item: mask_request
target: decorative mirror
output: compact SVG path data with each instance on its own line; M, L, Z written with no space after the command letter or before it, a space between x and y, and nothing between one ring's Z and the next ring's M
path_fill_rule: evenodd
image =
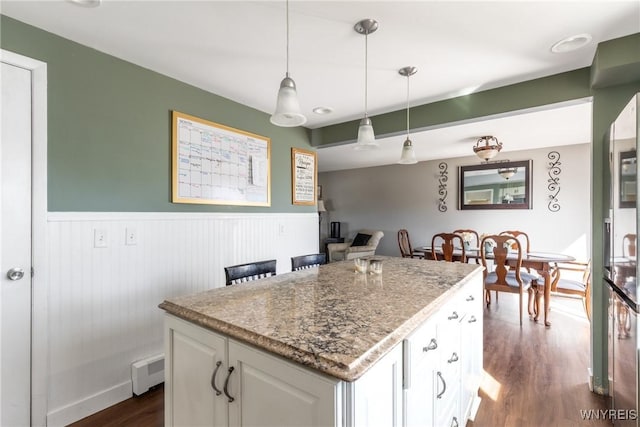
M632 208L636 207L636 150L619 152L619 189L620 193L619 202L619 208Z
M512 162L508 161L502 162L493 162L459 167L459 209L464 210L491 209L532 209L532 191L531 186L532 160Z

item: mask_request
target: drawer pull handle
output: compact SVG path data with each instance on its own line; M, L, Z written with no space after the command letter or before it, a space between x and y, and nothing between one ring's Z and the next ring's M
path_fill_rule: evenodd
M231 374L234 370L234 367L229 367L227 377L226 377L223 389L225 394L228 398L228 402L232 403L235 399L231 396L229 394L228 389L228 385Z
M458 421L456 417L453 417L451 425L451 427L459 427L459 425Z
M459 319L457 318L459 317L456 311L453 311L452 315L448 317L448 321L449 320Z
M473 314L468 321L468 323L473 323L477 321L476 317Z
M459 359L459 358L456 352L454 352L451 357L448 361L448 363L452 363L458 361Z
M211 385L215 392L216 392L216 396L218 396L223 393L222 392L222 391L217 388L215 382L216 376L219 369L222 363L221 361L218 361L212 375L211 381Z
M469 295L466 299L466 301L473 301L475 300L473 296L474 295Z
M423 352L427 352L428 351L437 349L438 345L436 339L434 338L432 338L429 344L425 347L423 347Z
M440 371L438 371L437 374L438 378L442 381L443 387L443 391L438 394L437 395L437 399L440 399L445 392L446 390L446 383Z

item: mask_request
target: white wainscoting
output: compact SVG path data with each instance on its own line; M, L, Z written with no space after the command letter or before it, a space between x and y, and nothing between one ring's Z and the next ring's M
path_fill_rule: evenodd
M167 297L193 293L224 286L224 266L276 258L278 274L290 271L290 256L318 252L318 215L314 213L299 214L189 213L48 213L48 250L49 264L47 330L48 346L48 407L47 422L49 426L65 425L132 396L130 363L148 356L161 353L163 349L162 312L157 306ZM107 247L94 247L94 230L103 231ZM126 230L135 232L137 244L126 245Z

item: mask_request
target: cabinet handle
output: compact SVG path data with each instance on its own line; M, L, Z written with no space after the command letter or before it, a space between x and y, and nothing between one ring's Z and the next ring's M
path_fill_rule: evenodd
M473 314L468 321L468 323L473 323L477 321L476 317Z
M457 318L459 317L456 311L453 311L452 315L448 317L448 321L449 320L459 319Z
M456 352L454 352L451 357L448 361L448 363L452 363L455 362L459 360L458 356Z
M218 371L222 363L221 361L218 361L212 375L211 381L211 385L215 392L216 392L216 396L218 396L223 392L217 388L215 383L215 379Z
M466 301L473 301L476 299L472 296L474 295L469 295L466 299Z
M439 400L445 392L446 390L446 383L440 371L438 371L437 374L438 378L442 381L443 387L443 391L436 395Z
M229 367L227 377L226 377L223 389L225 394L228 398L228 402L232 402L235 400L234 397L230 396L228 390L228 385L231 374L234 370L234 367Z
M430 350L434 350L438 348L437 342L435 338L432 338L429 344L425 347L423 347L423 352L426 352Z
M458 422L457 417L453 417L451 425L451 427L459 427L459 423Z

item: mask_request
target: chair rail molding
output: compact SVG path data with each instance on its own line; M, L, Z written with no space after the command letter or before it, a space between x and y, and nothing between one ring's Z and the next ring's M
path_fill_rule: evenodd
M446 212L447 210L446 199L448 194L447 190L448 172L448 166L446 162L440 162L438 166L439 170L438 187L438 195L440 196L438 199L438 210L441 212Z
M547 189L551 193L549 194L548 209L552 212L558 212L561 207L558 199L558 195L561 189L560 184L560 175L562 171L560 167L561 164L560 159L560 153L557 151L550 151L547 156L550 161L548 175L549 176Z

